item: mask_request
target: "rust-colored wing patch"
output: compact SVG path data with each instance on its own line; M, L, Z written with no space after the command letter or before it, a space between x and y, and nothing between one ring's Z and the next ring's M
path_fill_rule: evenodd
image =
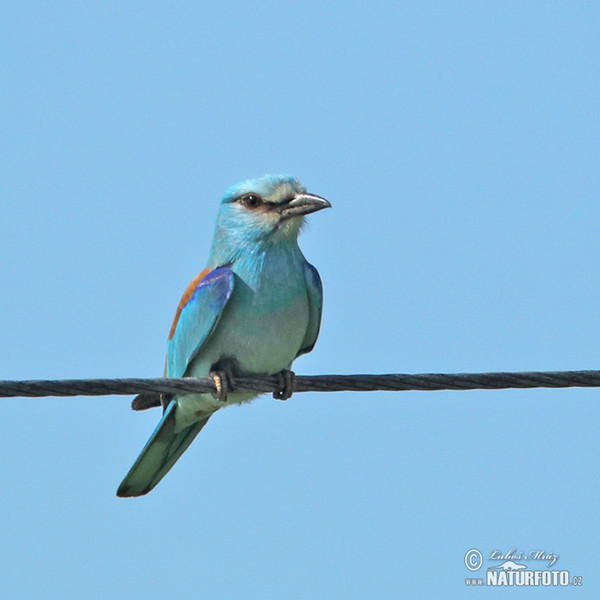
M204 278L211 272L211 268L206 268L193 279L186 289L179 303L169 334L168 339L171 340L174 334L180 316L183 309L194 293L197 287Z

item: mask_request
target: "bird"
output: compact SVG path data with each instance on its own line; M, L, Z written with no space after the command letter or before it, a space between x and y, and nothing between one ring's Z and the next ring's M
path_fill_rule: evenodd
M222 198L217 215L215 231L207 265L190 283L180 300L168 337L164 376L172 378L189 377L213 377L216 391L212 393L175 393L172 397L162 396L163 414L159 423L117 490L118 497L135 497L147 494L162 480L216 411L229 405L249 402L259 394L235 389L235 376L276 375L281 386L274 397L286 400L292 395L295 378L290 366L297 357L312 350L319 334L323 303L322 283L317 269L307 261L298 245L298 237L307 215L332 206L326 199L309 193L297 179L287 175L265 175L259 178L249 179L229 188ZM145 404L142 394L135 401Z

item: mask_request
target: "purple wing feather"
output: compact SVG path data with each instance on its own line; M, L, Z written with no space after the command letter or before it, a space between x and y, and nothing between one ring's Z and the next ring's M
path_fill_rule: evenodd
M190 362L206 341L216 326L231 295L234 285L234 274L228 267L221 267L210 272L202 277L194 289L188 288L180 306L167 348L166 377L183 377Z

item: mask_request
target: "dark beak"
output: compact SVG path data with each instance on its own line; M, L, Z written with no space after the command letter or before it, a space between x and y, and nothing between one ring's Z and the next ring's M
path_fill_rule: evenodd
M287 218L300 215L306 215L332 206L329 202L323 198L312 194L297 194L293 199L286 203L281 205L279 212L283 218Z

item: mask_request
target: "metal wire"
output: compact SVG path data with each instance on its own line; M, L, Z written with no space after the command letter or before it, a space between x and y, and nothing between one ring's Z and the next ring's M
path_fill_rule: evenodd
M529 388L600 387L600 370L579 371L511 372L448 374L405 374L296 376L295 392L384 391L418 391ZM0 397L88 396L141 394L133 406L136 410L160 406L160 394L215 392L215 384L212 378L129 378L121 379L26 380L22 381L0 380ZM273 392L279 389L279 379L275 376L258 377L239 377L235 379L235 389L260 393Z

